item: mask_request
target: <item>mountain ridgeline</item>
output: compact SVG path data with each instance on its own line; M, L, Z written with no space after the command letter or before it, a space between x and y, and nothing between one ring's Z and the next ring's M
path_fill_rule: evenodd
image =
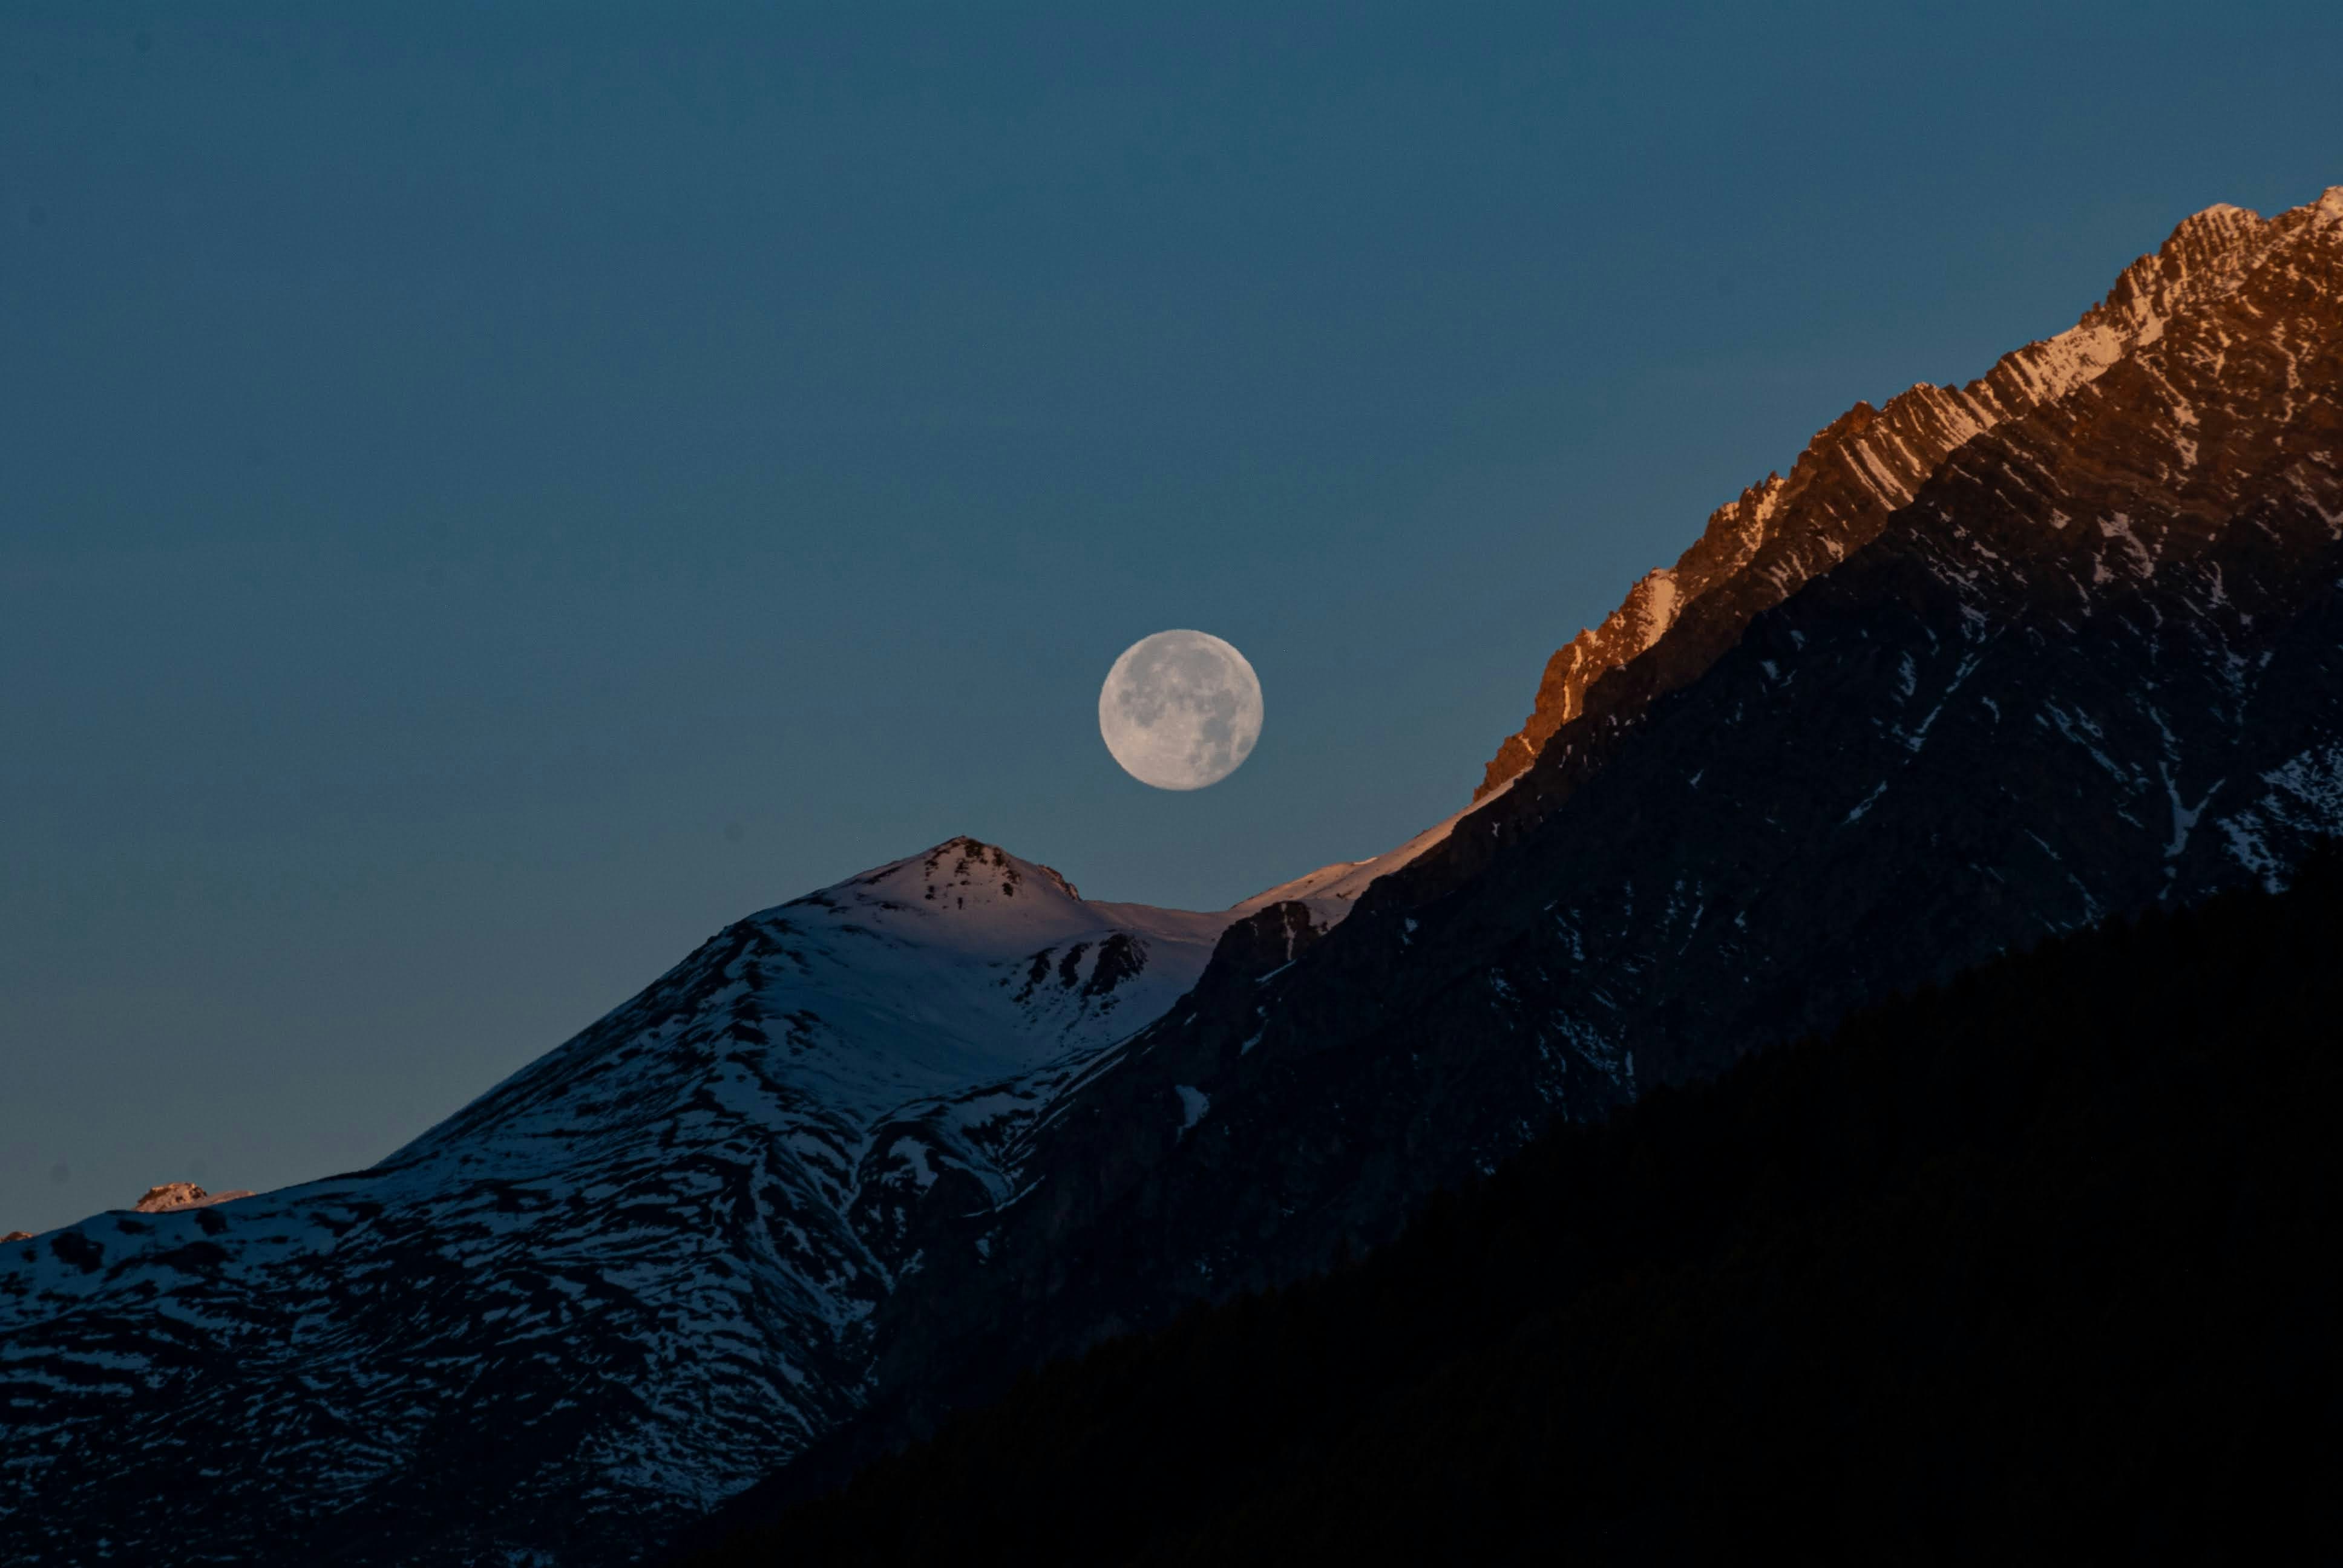
M2343 807L2343 188L2268 220L2226 206L2191 217L2067 333L2014 353L1968 387L1921 387L1832 423L1789 469L1717 513L1691 551L1554 657L1528 724L1498 752L1469 808L1379 859L1324 868L1214 914L1091 901L1045 867L961 838L729 925L639 996L374 1167L267 1195L146 1215L115 1211L0 1250L0 1558L29 1563L615 1563L773 1518L1045 1364L1208 1302L1286 1286L1391 1241L1435 1193L1478 1184L1556 1122L1589 1123L1975 965L2124 915L2286 886ZM1579 1206L1646 1202L1597 1160ZM1987 1052L1957 1114L2007 1093ZM1606 1295L1579 1328L1627 1333ZM1600 1271L1601 1252L1522 1266ZM1411 1367L1447 1355L1428 1326Z

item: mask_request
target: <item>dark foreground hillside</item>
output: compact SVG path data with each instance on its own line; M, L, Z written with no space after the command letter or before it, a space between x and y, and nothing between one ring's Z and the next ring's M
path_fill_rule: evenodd
M1832 1036L1753 1059L1710 1086L1656 1091L1602 1126L1559 1126L1470 1191L1441 1197L1396 1242L1325 1279L1188 1314L1161 1334L1114 1341L1021 1381L1012 1396L701 1558L702 1564L982 1561L1198 1563L1290 1553L1295 1562L1745 1559L1766 1548L1868 1561L1986 1557L2261 1559L2271 1539L2343 1540L2343 1400L2337 1360L2343 1289L2343 866L2327 855L2285 895L2247 893L2064 940L1858 1018Z

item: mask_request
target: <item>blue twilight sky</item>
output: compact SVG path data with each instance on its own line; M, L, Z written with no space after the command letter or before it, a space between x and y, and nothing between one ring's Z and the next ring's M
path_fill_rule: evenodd
M0 12L0 1226L49 1227L175 1178L261 1188L369 1162L628 995L726 920L964 830L1056 866L1093 895L1214 908L1321 863L1382 850L1461 805L1555 648L1851 401L1983 372L1998 352L2066 326L2184 214L2221 199L2274 211L2343 180L2343 9L2333 5L1397 6L141 5L71 2ZM1097 683L1127 643L1173 626L1227 637L1262 672L1268 726L1246 767L1209 791L1155 793L1116 770L1095 730Z

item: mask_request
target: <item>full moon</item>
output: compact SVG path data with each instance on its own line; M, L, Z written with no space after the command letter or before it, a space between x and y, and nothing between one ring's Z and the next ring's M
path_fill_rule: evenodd
M1185 790L1205 788L1225 778L1245 760L1259 737L1264 712L1261 686L1252 667L1236 648L1216 636L1177 628L1149 636L1124 650L1110 669L1099 698L1100 729L1109 750L1130 775L1158 789Z

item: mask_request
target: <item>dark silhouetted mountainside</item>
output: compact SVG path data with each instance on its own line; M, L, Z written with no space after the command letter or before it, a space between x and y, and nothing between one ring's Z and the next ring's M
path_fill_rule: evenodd
M771 1563L1673 1561L2265 1560L2275 1543L2335 1539L2343 1437L2343 1150L2331 1132L2343 1109L2343 859L2330 858L2284 895L2250 891L2045 943L1685 1090L1658 1090L1599 1126L1561 1124L1484 1179L1434 1201L1394 1243L1328 1277L1202 1311L1023 1379L1004 1403L951 1421L935 1441L872 1466L847 1488L694 1560L699 1568Z

